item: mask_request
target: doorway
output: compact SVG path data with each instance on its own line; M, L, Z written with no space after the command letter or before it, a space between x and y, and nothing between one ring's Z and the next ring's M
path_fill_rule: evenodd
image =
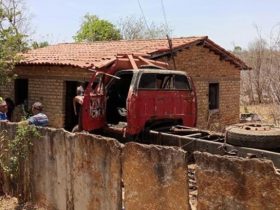
M14 83L14 87L15 101L15 105L23 104L27 106L28 102L28 79L16 79Z
M75 125L76 126L78 123L78 117L79 116L75 115L73 105L73 99L76 95L76 91L78 86L80 83L76 81L66 81L66 87L65 106L65 112L64 127L66 130L71 131Z

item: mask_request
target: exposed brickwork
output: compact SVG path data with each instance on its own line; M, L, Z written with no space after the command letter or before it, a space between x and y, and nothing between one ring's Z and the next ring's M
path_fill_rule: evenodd
M11 97L13 100L14 96L14 83L13 81L9 83L4 85L0 85L0 96L4 98Z
M28 90L29 94L29 108L34 102L38 101L42 102L44 106L44 111L49 118L50 124L50 126L57 127L63 127L64 125L64 116L65 104L64 100L65 94L65 89L64 82L61 80L47 79L30 79L29 82L29 86Z
M226 125L237 123L239 120L239 107L240 85L240 71L233 65L229 62L220 59L220 56L211 51L207 48L200 46L194 46L177 53L175 59L177 69L185 71L193 78L197 95L198 103L198 110L197 127L214 129L217 125L221 130ZM213 82L219 82L219 109L217 113L213 114L209 113L208 104L208 99L209 83ZM160 59L160 60L169 62L172 69L173 66L172 59L165 57Z

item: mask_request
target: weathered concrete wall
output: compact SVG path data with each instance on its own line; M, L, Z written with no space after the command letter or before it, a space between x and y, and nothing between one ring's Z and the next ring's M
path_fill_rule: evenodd
M189 209L188 188L188 184L186 172L187 170L187 165L185 159L185 152L171 147L150 146L133 143L127 143L124 148L122 154L123 174L123 178L125 193L125 209L130 210L144 210L148 209L165 210L165 209L172 210Z
M217 210L221 209L234 210L273 210L280 209L280 174L277 174L272 163L273 162L255 159L244 159L233 157L227 157L212 155L205 153L196 153L195 157L197 165L196 173L198 193L198 204L197 209L206 210Z
M186 172L185 152L177 148L157 146L145 146L134 143L130 143L126 145L122 145L113 139L87 134L74 134L67 132L62 129L46 128L38 128L42 138L37 139L33 139L33 149L29 162L25 165L28 169L22 177L22 183L27 190L22 192L29 195L23 195L24 198L30 198L36 203L47 207L51 209L66 210L70 209L97 210L117 210L121 209L122 201L122 191L121 184L122 178L125 188L125 198L126 210L143 209L188 209L188 192ZM2 123L0 125L0 130L8 130L10 140L15 137L17 123Z
M42 136L40 139L33 139L33 150L28 165L30 166L29 171L22 176L22 181L25 188L30 188L31 197L34 202L52 209L64 210L72 209L97 210L101 209L110 210L119 210L121 207L121 145L116 140L93 135L81 134L72 134L64 131L63 129L41 128L39 130ZM10 134L15 133L17 124L12 124L0 123L0 129L7 129Z
M77 135L71 134L62 130L46 129L42 129L43 138L34 143L34 151L32 173L34 177L32 181L34 183L33 198L40 203L46 203L54 209L89 209L93 210L105 209L120 210L121 202L121 164L120 157L121 153L120 144L115 140L111 139L107 139L97 136L81 134Z
M189 204L187 169L185 152L177 148L149 145L142 145L135 143L130 143L122 145L113 139L87 134L72 134L61 129L43 128L40 131L42 137L33 141L34 145L25 173L22 179L24 197L32 199L35 203L47 206L51 209L65 210L72 209L100 209L108 210L121 209L122 199L121 181L123 180L124 188L124 202L126 210L153 209L157 210L174 209L190 209ZM280 176L274 168L271 162L255 159L245 159L233 157L211 155L207 153L201 153L195 152L196 165L196 175L198 194L198 202L197 209L222 209L245 210L280 209ZM17 124L1 122L0 131L7 130L8 138L14 138ZM9 193L8 185L4 189Z

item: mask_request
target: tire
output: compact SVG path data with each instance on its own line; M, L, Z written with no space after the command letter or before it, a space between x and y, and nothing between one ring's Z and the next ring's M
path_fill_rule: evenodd
M226 132L226 142L233 145L238 146L253 148L262 149L269 149L267 150L280 148L280 128L276 128L270 125L259 124L255 124L249 123L251 124L239 124L227 127Z

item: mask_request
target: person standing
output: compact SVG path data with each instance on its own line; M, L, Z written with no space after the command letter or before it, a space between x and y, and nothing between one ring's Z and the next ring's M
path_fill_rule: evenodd
M1 97L0 98L0 121L7 121L7 113L8 109L7 108L7 104L5 100Z
M29 117L27 120L19 122L21 123L19 124L27 124L31 125L40 126L44 127L48 125L48 118L46 114L42 113L43 111L43 106L41 102L35 102L32 106L32 112L33 116Z

